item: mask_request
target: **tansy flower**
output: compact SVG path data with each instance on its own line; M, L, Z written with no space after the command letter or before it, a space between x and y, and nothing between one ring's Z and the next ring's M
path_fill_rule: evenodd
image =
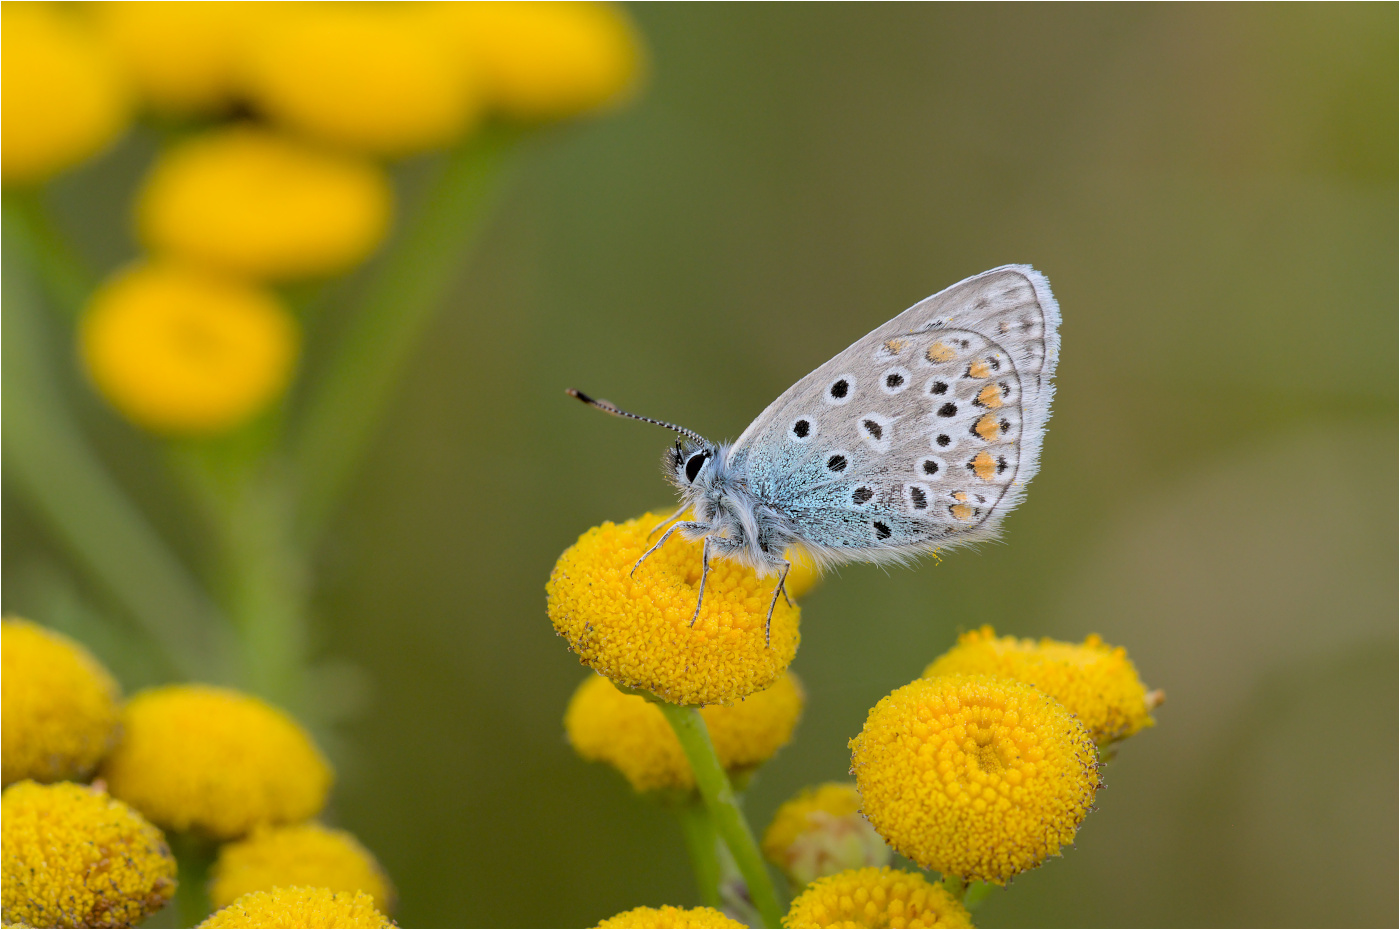
M721 928L738 928L742 930L747 926L734 920L712 907L681 908L670 906L663 906L659 908L640 907L620 913L599 923L597 928L654 928L658 930L665 928Z
M926 667L924 677L952 674L980 674L1007 677L1032 685L1055 699L1078 718L1100 746L1127 737L1155 723L1150 714L1153 704L1136 670L1123 648L1108 647L1097 634L1089 636L1081 646L1043 638L1039 642L1007 636L998 639L990 625L961 635L958 645Z
M40 182L101 151L125 129L130 117L129 94L115 63L77 20L45 3L5 3L0 6L0 98L0 121L0 172L6 185Z
M694 788L693 772L679 742L661 711L642 697L622 693L608 679L594 674L582 683L571 700L564 721L570 743L583 759L605 762L620 771L637 791ZM798 680L787 672L775 684L730 706L714 705L700 709L721 765L732 773L743 773L765 762L790 740L806 700Z
M482 104L474 76L436 20L407 4L310 4L272 19L249 51L245 74L246 89L256 107L284 125L331 143L384 156L401 156L448 145L468 131L477 121Z
M392 202L391 187L382 167L357 157L330 153L251 125L239 125L196 136L163 153L155 163L137 203L137 221L142 240L151 251L215 270L256 279L283 280L337 274L364 260L382 240L388 228Z
M363 892L336 892L326 888L290 887L246 894L215 913L196 927L213 929L220 928L391 928L397 926L374 907L374 898Z
M444 29L478 70L490 105L506 116L524 120L560 118L621 103L634 95L644 70L641 40L626 14L614 4L575 2L542 2L493 2L434 4L431 9L444 22Z
M44 782L86 779L117 739L119 688L107 671L80 645L63 636L18 618L7 618L0 623L0 660L4 665L0 680L0 763L6 785L24 778Z
M971 918L966 909L941 886L931 883L920 874L900 871L885 867L869 867L842 872L817 880L795 899L783 921L783 926L790 928L972 928Z
M240 60L257 23L273 13L275 4L251 2L186 2L179 0L156 2L111 2L92 4L87 9L102 39L118 59L144 101L155 110L180 114L215 111L233 103Z
M129 927L162 909L176 888L176 864L160 831L127 805L92 787L66 783L45 786L26 780L7 788L0 800L0 861L4 862L0 893L3 897L3 919L6 924L40 927Z
M229 430L254 416L286 388L298 352L299 336L296 324L272 294L255 286L163 261L130 267L107 281L93 297L80 324L80 348L90 379L113 405L135 423L161 433L208 434Z
M763 837L762 848L766 857L783 871L796 887L802 887L821 877L847 869L885 865L890 859L890 849L860 812L860 797L855 785L850 783L829 783L813 788L808 788L779 808Z
M860 734L851 741L853 767L866 816L893 849L923 867L961 878L1003 884L1017 873L1033 867L1071 841L1092 803L1098 786L1097 755L1091 736L1065 708L1033 687L1003 678L951 676L913 681L884 698L872 710Z
M131 698L123 712L123 737L101 769L113 795L129 802L157 824L178 830L196 830L218 839L236 838L260 825L296 822L315 816L323 807L332 778L331 769L306 732L285 713L259 699L230 690L200 685L173 685L145 691Z
M558 634L565 637L580 661L625 687L645 690L673 703L689 705L732 702L772 684L793 659L797 648L799 611L779 596L772 615L771 643L765 642L765 622L776 578L758 579L752 570L720 557L712 557L701 613L693 624L701 567L701 544L687 541L678 532L633 572L633 567L656 539L647 535L665 516L650 513L622 524L606 523L587 532L559 558L547 585L548 613Z
M392 906L392 889L378 862L350 833L314 823L293 826L257 828L247 839L222 845L211 872L210 899L216 908L226 906L245 894L294 886L320 887L340 892L362 891L371 896L380 911L388 912Z

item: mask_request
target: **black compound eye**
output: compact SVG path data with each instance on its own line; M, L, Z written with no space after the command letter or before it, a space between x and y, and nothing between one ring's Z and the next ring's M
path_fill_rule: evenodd
M697 477L706 460L709 456L709 452L702 452L692 455L686 464L686 475L688 482L693 483Z

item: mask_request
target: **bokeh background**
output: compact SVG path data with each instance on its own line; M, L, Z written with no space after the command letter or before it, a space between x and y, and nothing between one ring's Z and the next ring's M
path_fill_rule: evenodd
M400 889L402 925L584 926L637 904L698 904L680 834L667 812L637 800L613 772L576 760L561 734L564 703L585 674L545 619L543 584L557 555L588 527L662 505L670 498L656 467L666 434L590 412L563 395L571 385L717 438L732 438L787 386L876 325L943 286L1004 262L1029 262L1048 275L1065 314L1059 388L1040 475L999 543L906 570L846 567L804 603L804 641L794 666L810 695L798 736L754 781L745 803L756 826L800 786L846 775L849 740L876 699L914 677L966 627L1079 640L1092 631L1128 648L1148 685L1167 691L1157 727L1124 745L1075 847L983 904L979 925L1393 925L1397 919L1396 365L1397 13L1394 5L661 5L631 8L651 50L651 83L635 106L606 120L558 128L536 141L413 363L318 562L316 654L336 663L355 710L330 736L340 776L332 816L376 852ZM21 502L7 492L4 510L4 608L86 631L105 604ZM135 255L123 211L156 142L142 131L55 186L53 201L84 255L104 269ZM182 503L161 481L141 436L88 410L101 455L177 546L190 532ZM112 642L87 641L132 687L157 674Z

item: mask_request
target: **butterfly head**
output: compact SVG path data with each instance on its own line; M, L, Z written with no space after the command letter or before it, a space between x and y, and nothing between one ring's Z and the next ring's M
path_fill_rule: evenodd
M715 472L720 453L719 447L710 441L678 438L675 444L667 453L664 463L668 478L683 492L696 486L708 484Z

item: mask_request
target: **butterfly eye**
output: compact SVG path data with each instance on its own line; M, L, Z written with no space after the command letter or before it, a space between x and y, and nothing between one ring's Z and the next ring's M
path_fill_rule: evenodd
M693 483L696 479L699 473L710 453L708 452L701 452L692 455L686 464L686 477L688 482Z

